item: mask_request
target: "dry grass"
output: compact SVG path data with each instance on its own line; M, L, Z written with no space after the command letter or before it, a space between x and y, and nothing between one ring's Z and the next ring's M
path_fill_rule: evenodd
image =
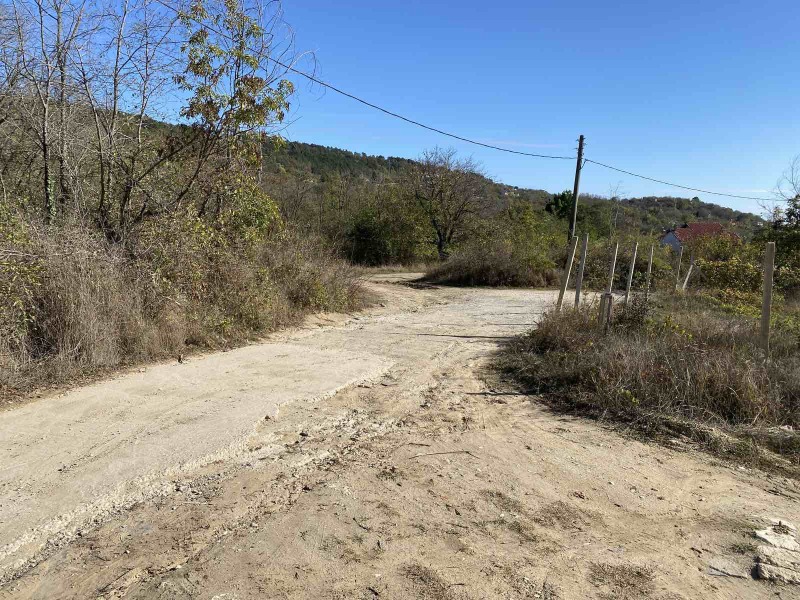
M432 569L416 563L411 563L402 569L405 576L414 592L414 597L423 600L454 600L457 598L463 598L466 596L460 592L459 587L464 584L449 584L437 573Z
M620 600L650 597L655 590L653 569L630 564L604 564L596 563L591 566L589 577L590 582L599 588L608 590L607 594L600 595L605 598Z
M671 299L649 311L639 303L618 317L612 329L604 334L595 322L596 307L546 314L537 329L509 344L500 355L499 367L530 391L540 393L556 407L634 424L639 432L689 437L710 449L745 461L760 457L762 448L784 455L795 467L800 465L800 357L795 338L777 334L771 359L767 362L756 345L755 322L715 311L691 298Z
M376 275L407 273L425 273L430 267L431 263L417 262L405 265L403 264L395 264L372 267L358 266L354 267L358 273L365 276Z
M357 309L363 298L356 273L317 241L281 231L258 243L244 246L222 245L206 248L185 244L185 238L168 231L156 239L143 237L136 246L125 248L109 244L85 227L71 226L45 232L33 229L27 232L24 256L14 258L18 262L0 264L0 282L16 293L15 305L0 311L0 400L8 402L36 388L53 385L142 362L174 357L196 348L229 347L296 323L309 312ZM20 260L25 263L27 279L19 278Z

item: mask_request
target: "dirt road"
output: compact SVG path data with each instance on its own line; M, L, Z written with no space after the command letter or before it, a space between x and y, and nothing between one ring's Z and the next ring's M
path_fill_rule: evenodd
M799 590L751 579L753 531L771 517L800 522L800 490L794 482L723 464L685 449L643 444L588 421L550 413L533 399L486 382L482 368L500 340L529 328L554 298L551 292L420 288L399 284L405 275L370 284L383 298L383 305L357 317L325 319L248 348L151 367L0 414L0 598L366 598L476 599L481 598L794 598Z

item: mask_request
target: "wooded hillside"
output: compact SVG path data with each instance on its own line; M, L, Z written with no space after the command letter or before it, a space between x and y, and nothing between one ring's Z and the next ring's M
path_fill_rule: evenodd
M595 221L598 227L608 234L615 229L637 229L644 234L654 234L687 222L702 221L717 221L728 225L746 240L765 224L761 217L702 200L696 197L650 196L638 198L609 198L585 193L581 198L580 219ZM279 187L292 181L291 187L309 187L312 182L321 186L332 181L346 181L349 187L383 181L396 177L416 162L407 158L376 156L309 143L290 141L278 147L270 146L265 154L265 168ZM492 197L489 212L497 212L516 202L529 203L532 207L543 210L554 194L541 189L522 188L487 179L487 193Z

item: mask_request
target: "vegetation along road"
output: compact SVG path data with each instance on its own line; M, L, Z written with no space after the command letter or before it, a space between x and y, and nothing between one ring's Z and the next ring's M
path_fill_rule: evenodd
M382 298L374 308L351 317L328 316L250 347L156 365L5 411L0 430L3 469L0 475L1 598L651 598L789 598L796 590L751 578L754 531L767 526L770 518L797 520L800 491L792 480L717 461L676 439L668 446L644 443L590 420L552 413L532 397L501 387L487 369L488 359L505 339L528 329L553 301L554 291L444 288L409 283L410 275L375 276L367 285Z

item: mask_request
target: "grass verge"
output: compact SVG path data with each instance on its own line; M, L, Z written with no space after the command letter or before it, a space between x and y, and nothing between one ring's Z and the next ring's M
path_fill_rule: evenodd
M797 337L780 329L774 335L772 356L767 362L758 346L755 321L723 313L700 299L689 297L663 299L649 307L637 302L618 315L613 326L605 333L597 326L595 306L546 314L536 329L508 344L499 354L495 366L529 392L541 394L544 400L559 410L625 423L637 432L664 439L687 438L712 452L750 464L768 465L797 476L800 472L800 357Z

